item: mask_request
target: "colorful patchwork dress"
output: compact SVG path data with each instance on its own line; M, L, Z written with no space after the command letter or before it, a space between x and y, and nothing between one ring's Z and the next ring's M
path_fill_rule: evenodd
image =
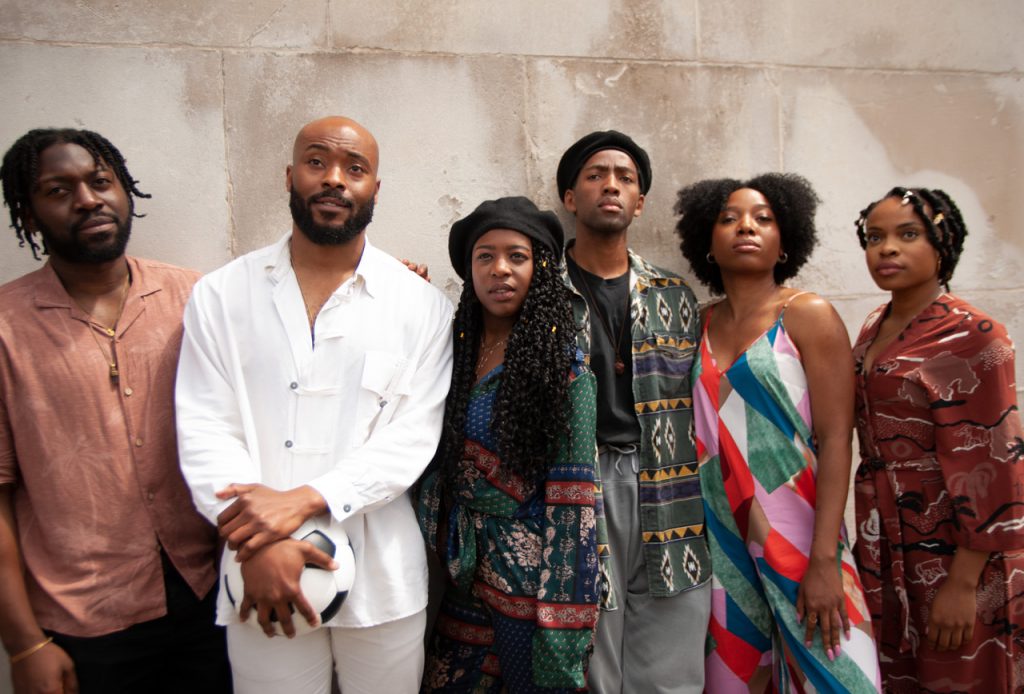
M585 673L598 612L599 584L595 517L596 417L594 374L575 369L569 386L570 430L540 485L509 471L498 457L490 419L504 366L498 366L473 387L469 400L464 455L458 466L456 487L443 495L438 485L440 470L425 479L417 512L429 546L438 547L448 580L428 655L423 691L518 693L572 691L585 686Z
M799 586L807 566L815 521L816 459L807 382L799 353L783 327L784 306L775 323L723 372L715 362L706 327L694 373L694 402L701 484L712 562L712 610L706 660L706 691L713 694L740 692L876 692L879 685L877 656L863 594L844 533L837 540L852 638L841 637L842 654L831 663L825 654L818 631L810 649L804 645L805 626L797 623L796 604Z
M861 457L855 483L858 540L856 554L880 651L885 690L894 693L927 691L1024 692L1024 436L1017 406L1013 345L1003 326L956 296L945 294L937 298L876 356L869 371L864 368L864 354L876 337L889 305L880 307L867 318L854 348L857 377L856 420ZM945 579L958 546L992 553L977 584L977 615L972 640L955 651L937 652L928 647L925 634L934 597Z

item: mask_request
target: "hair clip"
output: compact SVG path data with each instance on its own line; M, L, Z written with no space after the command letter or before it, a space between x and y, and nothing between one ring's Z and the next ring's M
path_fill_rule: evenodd
M460 331L459 335L459 339L464 339L464 332Z
M903 195L901 205L905 205L911 202L911 200L915 197L915 193L911 190L907 189Z
M552 325L551 331L553 334L557 332L557 325Z
M944 221L944 217L943 213L939 212L932 220L933 225L937 225Z
M547 262L546 260L542 260L541 266L546 268L547 264Z

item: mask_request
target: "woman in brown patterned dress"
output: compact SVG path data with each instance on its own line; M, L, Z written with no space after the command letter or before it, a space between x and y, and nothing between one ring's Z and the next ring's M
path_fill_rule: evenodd
M1024 444L1017 405L1013 345L1002 325L948 291L948 284L960 254L966 230L958 207L942 190L896 188L862 212L857 231L873 279L880 288L891 291L891 301L868 316L854 347L857 376L857 422L861 459L855 486L858 539L856 553L880 652L883 683L886 692L1024 692Z

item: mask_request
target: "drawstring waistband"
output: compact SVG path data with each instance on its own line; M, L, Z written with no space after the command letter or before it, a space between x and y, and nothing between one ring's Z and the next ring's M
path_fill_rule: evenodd
M623 475L620 465L623 458L629 456L631 461L631 465L633 474L639 474L639 468L638 445L636 444L617 445L611 444L603 444L599 446L598 451L600 455L609 455L617 475Z

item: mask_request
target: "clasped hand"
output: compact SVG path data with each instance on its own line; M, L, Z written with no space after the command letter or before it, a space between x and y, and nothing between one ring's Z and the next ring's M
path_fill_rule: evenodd
M307 563L329 570L337 570L337 564L331 557L308 542L285 538L253 552L251 558L242 562L241 569L244 587L244 593L239 614L243 621L247 620L251 611L255 608L260 627L268 637L275 636L275 630L272 616L276 615L277 620L286 636L291 638L296 634L292 618L293 607L312 627L318 624L318 616L301 591L300 580L303 569Z
M304 514L306 492L302 487L287 491L277 491L260 484L232 484L217 493L217 498L224 500L234 498L234 502L218 515L217 521L219 536L226 541L230 549L235 550L240 561L246 562L258 551L269 544L288 537L309 517Z

